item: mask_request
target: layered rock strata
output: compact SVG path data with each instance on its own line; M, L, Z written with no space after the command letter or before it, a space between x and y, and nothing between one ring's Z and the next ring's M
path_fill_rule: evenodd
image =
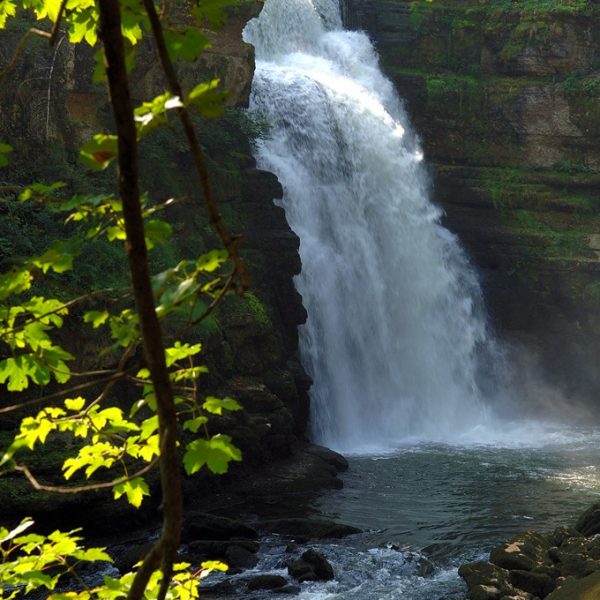
M600 389L598 371L600 328L599 309L600 240L600 9L595 2L554 3L448 0L434 2L399 0L344 0L346 19L351 28L366 30L376 43L383 69L394 82L421 137L434 182L435 200L445 209L445 224L459 235L479 270L493 323L504 337L525 346L528 360L537 354L545 372L545 378L563 387L569 396L595 397Z

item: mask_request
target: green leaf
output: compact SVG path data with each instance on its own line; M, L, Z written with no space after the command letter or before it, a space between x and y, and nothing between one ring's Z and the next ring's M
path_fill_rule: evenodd
M90 549L80 550L72 554L78 559L85 561L94 562L103 561L112 563L113 561L112 557L106 552L104 548L88 548Z
M188 343L183 343L176 341L173 347L168 348L165 350L167 367L170 367L176 362L195 355L199 353L202 347L201 344L196 344L192 345Z
M183 422L183 429L195 433L197 433L200 428L201 427L208 423L208 418L204 416L200 416L192 419L189 419Z
M148 496L150 495L148 486L141 476L128 481L117 485L113 487L114 498L118 499L125 494L130 504L137 508L141 505L144 496Z
M219 79L215 79L208 82L200 83L193 88L189 93L187 97L187 102L193 102L197 100L202 96L218 88L220 81Z
M196 28L188 28L183 31L166 30L164 33L165 40L170 58L174 62L181 58L187 61L194 61L206 48L210 46L210 41Z
M97 171L104 170L116 156L118 149L117 136L104 134L95 134L92 139L83 146L80 151L80 159L82 163L91 169Z
M53 22L57 20L60 7L61 3L61 0L44 0L35 10L37 18L40 19L47 17Z
M237 411L242 410L241 405L235 400L231 398L220 399L213 397L207 397L201 408L212 414L222 415L223 410L232 411Z
M22 391L28 387L29 383L29 378L31 371L30 357L26 355L22 355L14 358L10 358L0 361L0 385L8 381L7 387L8 391Z
M149 248L163 244L169 240L172 234L172 226L167 222L160 220L149 220L144 223L145 229L146 242Z
M20 269L15 267L10 271L1 275L0 276L0 300L4 300L14 294L22 293L30 288L33 280L33 277L29 269Z
M165 123L167 111L184 106L178 96L172 96L170 92L166 92L145 103L134 110L134 117L138 135L138 139L141 139L159 125Z
M78 43L84 40L91 46L95 46L97 39L97 26L98 14L93 5L85 7L80 6L80 10L68 20L69 28L69 39L71 43Z
M4 143L0 143L0 167L5 167L8 163L8 159L7 154L13 151L13 148L9 145ZM2 20L3 16L3 11L6 8L0 3L0 28L3 28L6 20L6 15L9 14L8 12L4 13L4 21ZM5 7L10 9L11 3L9 1L9 6ZM12 15L16 14L13 11Z
M81 247L81 241L75 237L68 240L55 242L44 254L36 258L30 260L30 264L35 267L40 268L44 274L51 270L59 274L73 269L73 259L79 255Z
M121 453L121 449L107 442L98 442L91 445L82 446L79 451L76 457L67 458L64 462L62 467L64 478L68 480L79 470L85 468L85 476L88 478L97 470L101 468L111 468Z
M196 264L197 269L204 272L213 272L222 266L228 260L228 254L226 250L213 250L200 256L197 261Z
M3 0L0 4L0 29L5 28L8 17L12 17L16 15L16 3L12 0ZM2 166L1 161L1 156L0 159L0 166Z
M191 442L187 447L183 457L184 468L189 475L193 474L200 470L205 464L210 471L216 474L222 474L227 472L230 461L241 461L241 451L232 444L230 436L219 434L207 440L202 439Z
M220 83L220 79L215 79L208 82L199 84L189 93L186 100L186 104L194 104L205 118L216 118L222 114L227 93L218 90Z
M85 403L85 399L81 397L70 399L66 399L64 402L66 408L71 411L78 412L84 407Z
M197 20L203 25L206 19L212 27L216 28L223 24L226 19L227 14L225 8L230 6L232 3L236 3L235 0L203 0L192 11Z
M142 29L140 25L140 17L138 11L134 12L127 3L123 3L122 13L121 18L122 22L121 27L121 31L124 38L132 45L134 45L142 39Z
M110 316L107 310L101 311L89 311L85 313L83 318L84 322L92 324L93 328L97 328L101 326Z
M10 531L8 531L3 528L3 535L0 540L0 544L7 542L19 535L34 524L34 521L29 518L24 518L21 522L17 527Z
M201 563L202 569L209 572L216 571L226 572L230 568L226 564L220 561L210 560L212 561L205 561Z
M126 232L124 228L124 224L119 224L119 225L108 227L106 231L107 239L110 241L119 240L123 241L126 240Z

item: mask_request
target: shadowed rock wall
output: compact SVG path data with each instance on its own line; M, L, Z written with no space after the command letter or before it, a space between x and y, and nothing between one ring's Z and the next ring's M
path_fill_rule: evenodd
M244 235L240 250L251 277L251 293L226 298L213 315L190 335L203 343L203 358L211 372L200 382L203 392L238 398L245 410L211 421L211 428L229 433L244 453L243 468L259 465L294 454L296 442L303 437L308 418L308 389L311 382L297 359L297 328L307 317L292 277L299 272L298 238L288 227L283 210L272 202L283 193L275 175L256 169L251 153L252 140L265 126L247 118L241 107L247 105L254 68L254 49L242 41L241 32L246 22L260 11L262 2L252 2L232 10L231 19L213 36L213 47L196 62L184 65L180 76L184 89L218 76L229 93L224 119L196 122L209 163L222 214L231 231ZM11 83L0 90L0 139L15 147L9 166L0 173L1 182L9 184L0 204L0 217L15 234L8 239L0 229L0 268L5 268L15 257L42 250L41 245L61 235L60 223L48 217L30 214L15 213L14 187L35 181L65 181L65 193L111 192L114 187L114 171L89 175L77 160L78 147L94 133L112 129L105 85L91 83L95 50L83 44L72 46L64 37L53 50L37 39L24 51L9 77ZM153 202L176 196L181 201L164 213L174 228L174 247L166 252L166 257L192 256L220 245L209 224L196 175L181 134L157 131L141 143L142 188L149 190ZM151 45L140 46L130 85L136 102L146 101L163 91L165 85ZM53 499L37 495L32 499L22 478L6 477L0 492L7 515L29 505L31 514L57 510ZM81 339L75 323L64 346L72 348L84 368L101 366L97 340ZM9 59L28 24L16 20L0 41L0 58ZM38 459L39 470L50 472L50 461L62 452L60 443ZM125 264L116 259L99 270L122 272ZM1 443L15 424L5 421L0 427ZM98 253L89 260L99 260Z

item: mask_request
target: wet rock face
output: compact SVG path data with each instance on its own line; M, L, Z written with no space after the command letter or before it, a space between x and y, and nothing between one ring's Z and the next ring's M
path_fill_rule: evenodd
M575 529L582 534L586 536L594 535L600 533L600 503L595 503L586 510L579 518L575 525Z
M252 135L260 135L261 125L248 120L240 109L227 111L222 119L197 123L221 211L229 230L244 237L239 250L251 280L250 292L241 297L231 294L208 319L190 334L190 341L203 343L202 361L210 370L201 380L202 394L238 398L244 410L211 420L211 432L229 433L244 455L241 469L257 467L291 456L299 438L304 438L309 409L308 389L312 383L298 360L298 325L305 321L306 313L292 280L300 269L299 240L288 226L283 209L273 203L283 192L274 174L257 169L251 154ZM23 155L27 168L2 170L6 181L13 183L28 178L33 157L50 173L46 180L68 181L67 192L83 193L87 184L76 163L78 146L94 132L112 129L104 87L90 83L94 65L93 50L85 45L70 46L66 38L56 44L55 61L47 46L33 44L31 53L25 53L11 76L24 84L0 89L0 139L15 146L15 155ZM208 221L194 170L177 134L162 138L159 130L140 145L143 189L150 190L153 202L170 197L187 198L163 216L173 224L173 255L179 260L221 246ZM218 76L230 92L228 104L246 105L254 69L253 49L242 41L241 32L246 22L260 12L262 2L245 2L231 9L230 18L212 38L213 46L198 61L181 67L180 78L184 88ZM136 103L163 91L164 82L151 44L141 42L131 83ZM105 366L96 346L74 329L66 346L88 363L83 370ZM0 42L0 54L11 56L21 33L9 29ZM59 513L55 499L24 512L28 514ZM7 514L24 510L18 497L3 507ZM47 73L51 64L55 64L51 80L34 76L36 72ZM48 106L39 100L48 98L48 85L52 92ZM112 187L112 178L96 185ZM60 157L42 155L42 148ZM238 474L239 464L231 467Z
M435 200L445 208L445 224L458 234L481 274L487 304L497 331L525 350L551 383L563 389L568 397L595 398L600 390L596 366L600 358L599 294L595 294L600 266L595 240L600 230L600 97L600 5L592 1L553 10L519 4L453 0L438 2L398 0L344 0L346 21L351 28L366 30L379 51L383 68L403 98L422 143L435 180Z
M595 598L600 589L600 539L594 532L585 537L581 532L585 530L591 532L596 528L598 505L595 504L582 514L574 528L564 526L556 528L552 534L544 535L531 531L518 535L509 542L492 550L489 562L484 561L463 565L459 568L459 575L465 580L468 590L467 598L471 600L495 600L505 597L516 598L560 600L579 600Z

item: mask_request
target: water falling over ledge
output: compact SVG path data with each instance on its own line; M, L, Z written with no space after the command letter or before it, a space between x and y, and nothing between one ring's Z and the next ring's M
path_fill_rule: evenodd
M311 430L315 441L345 452L366 452L394 448L408 440L454 441L487 424L490 419L478 380L482 357L494 354L494 342L489 336L478 282L455 236L440 225L441 211L429 200L429 183L422 162L422 153L391 83L379 70L377 56L366 34L343 30L337 0L267 0L260 16L248 24L244 37L256 47L257 64L250 109L265 116L272 128L256 147L258 166L276 173L284 189L283 205L289 224L299 237L302 271L295 281L309 315L300 332L301 359L314 382L311 392Z

